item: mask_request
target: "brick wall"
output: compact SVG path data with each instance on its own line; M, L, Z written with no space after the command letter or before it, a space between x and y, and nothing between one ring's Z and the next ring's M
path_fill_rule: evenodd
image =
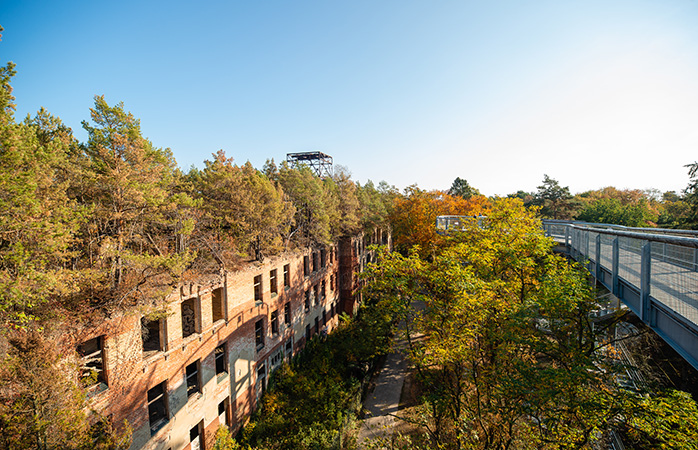
M74 333L65 341L72 346L99 336L103 338L104 374L107 387L96 385L91 392L92 406L119 425L127 420L133 430L133 449L185 449L190 445L190 430L203 422L202 438L209 447L219 423L218 405L227 399L234 430L240 427L254 409L261 387L257 372L262 366L267 380L273 365L288 356L286 346L290 339L292 351L297 351L305 342L306 327L310 326L313 334L322 329L331 330L338 322L337 314L332 317L331 310L339 311L339 260L335 245L327 248L323 259L320 249L308 249L249 264L233 272L222 272L204 284L188 284L180 287L169 296L167 315L158 320L160 349L144 353L141 335L141 313L135 310L110 318L103 323ZM148 409L148 391L164 382L166 387L167 423L151 435ZM187 394L186 367L198 363L201 392ZM192 305L195 315L195 333L184 337L182 322L182 304ZM216 375L215 348L224 343L227 350L227 373ZM255 324L261 319L264 345L257 345ZM221 307L216 312L213 303L221 298L224 318L214 322L214 313L221 314ZM278 330L272 334L271 320L273 311L278 312ZM260 300L255 300L255 278L261 275ZM293 320L286 324L285 306L288 302ZM310 259L310 273L304 275L304 256ZM272 292L271 273L276 270L276 292ZM284 266L288 266L289 286L284 286ZM305 291L312 293L309 308L305 308ZM313 252L317 263L313 271ZM213 295L217 288L222 295ZM326 295L322 296L323 281ZM314 328L317 317L319 326ZM323 325L323 310L326 320Z

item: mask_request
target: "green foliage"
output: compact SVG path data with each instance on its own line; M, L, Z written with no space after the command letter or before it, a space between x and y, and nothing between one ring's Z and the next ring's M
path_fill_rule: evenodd
M322 449L333 448L348 417L356 413L357 401L360 396L361 382L369 373L371 361L388 351L390 347L393 317L375 304L361 308L356 319L345 319L339 327L325 338L316 338L308 342L303 350L295 357L290 365L284 364L272 375L269 388L261 400L261 408L244 430L245 442L266 449Z
M578 206L571 195L568 187L562 187L557 180L550 178L546 173L542 185L537 187L537 191L531 204L540 207L540 213L544 218L561 219L568 219L574 216L574 211Z
M495 199L485 221L465 223L466 229L450 238L432 258L424 259L417 248L409 256L381 255L375 265L369 267L366 291L368 300L392 303L391 313L406 320L410 355L424 389L422 402L414 419L421 427L423 440L399 439L394 448L495 449L593 448L604 433L613 428L635 430L637 442L670 442L675 429L688 429L698 418L694 403L685 397L645 397L623 390L616 384L615 375L619 368L603 349L612 345L602 327L592 325L589 314L596 308L594 295L581 269L550 253L553 243L543 235L539 222L519 199ZM666 413L686 400L686 417L671 422L668 417L651 409L659 402ZM655 417L658 422L651 426L649 417Z
M467 180L457 177L453 182L451 187L448 192L449 195L463 197L461 198L468 199L472 197L481 195L479 191L473 187L468 184Z
M577 220L585 221L595 223L604 223L621 225L633 227L642 227L653 226L657 219L657 215L650 210L648 203L644 198L635 204L622 205L620 200L615 198L603 198L596 200L592 203L586 206L577 216Z

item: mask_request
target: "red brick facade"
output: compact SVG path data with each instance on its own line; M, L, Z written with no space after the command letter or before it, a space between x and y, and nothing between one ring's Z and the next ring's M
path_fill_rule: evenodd
M286 254L257 263L250 263L240 270L219 273L205 283L182 286L170 296L166 314L143 319L142 313L135 311L115 317L81 335L76 343L99 337L103 372L91 393L92 407L111 419L117 426L127 421L133 431L132 449L174 450L196 448L212 449L215 432L222 421L236 431L251 414L271 372L305 344L306 337L329 331L336 326L340 312L353 314L357 305L358 274L370 257L364 248L372 243L389 243L389 235L379 232L372 235L342 239L338 245ZM151 338L144 344L143 329Z

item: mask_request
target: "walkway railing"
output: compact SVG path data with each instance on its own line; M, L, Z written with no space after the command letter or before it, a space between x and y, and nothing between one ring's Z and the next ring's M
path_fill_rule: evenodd
M543 220L543 227L546 234L564 246L573 258L583 263L597 280L607 288L689 362L694 368L698 369L698 231L624 227L612 225L565 221Z

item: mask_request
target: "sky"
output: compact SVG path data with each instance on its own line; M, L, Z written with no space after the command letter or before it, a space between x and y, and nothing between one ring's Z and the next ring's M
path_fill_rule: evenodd
M80 123L89 118L95 95L104 95L109 104L121 103L140 120L143 134L157 146L170 148L181 168L199 167L221 148L239 164L249 161L260 169L268 158L280 162L290 152L320 151L332 156L335 164L345 166L359 183L384 181L401 189L416 183L422 189L448 189L457 176L487 195L505 195L521 190L534 192L546 173L574 193L611 186L623 189L683 190L689 182L685 165L698 161L698 2L685 0L517 1L384 0L146 1L70 1L0 0L0 24L5 28L0 45L0 64L17 63L17 75L12 81L19 120L43 107L71 127L80 142L88 138Z

